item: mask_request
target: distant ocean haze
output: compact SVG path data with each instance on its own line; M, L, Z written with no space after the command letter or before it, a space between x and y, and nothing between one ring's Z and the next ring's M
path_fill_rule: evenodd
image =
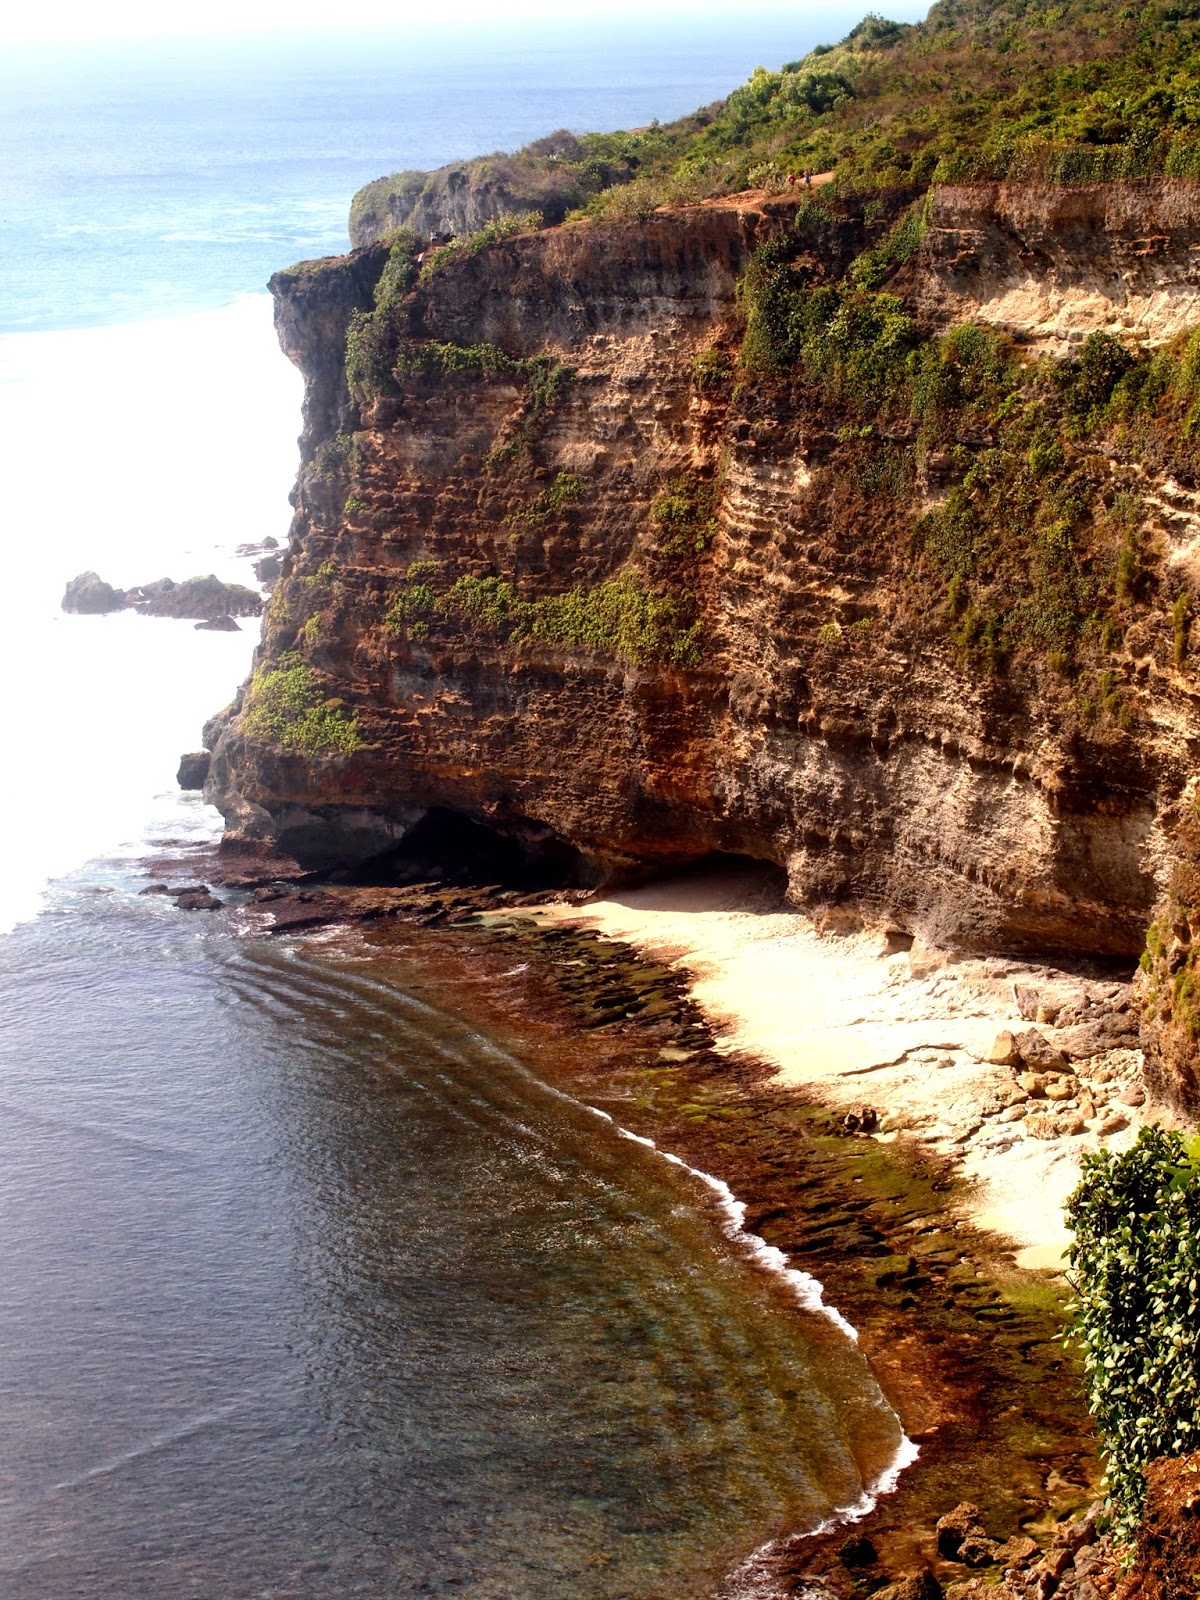
M859 10L799 10L791 15L732 12L727 15L597 24L399 31L385 36L346 33L10 49L0 61L0 250L5 264L0 330L39 329L138 319L221 304L235 293L262 288L272 271L302 257L344 250L349 202L355 189L384 173L510 148L563 126L579 131L637 126L679 116L726 94L759 63L777 66L853 25Z

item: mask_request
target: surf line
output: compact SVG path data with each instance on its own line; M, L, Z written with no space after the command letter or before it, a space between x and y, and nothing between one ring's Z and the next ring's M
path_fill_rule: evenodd
M837 1308L825 1302L823 1285L811 1274L789 1265L783 1252L745 1227L746 1203L738 1200L726 1182L690 1165L674 1153L661 1149L653 1140L624 1128L608 1113L566 1094L549 1084L550 1091L573 1101L612 1126L619 1136L644 1147L703 1183L716 1196L726 1238L757 1265L785 1280L801 1307L829 1318L856 1346L859 1341L858 1331ZM920 1448L904 1431L898 1415L880 1392L899 1427L900 1441L891 1462L867 1485L858 1500L836 1509L816 1527L803 1536L814 1537L844 1523L860 1520L872 1511L880 1497L894 1491L902 1473L919 1458Z

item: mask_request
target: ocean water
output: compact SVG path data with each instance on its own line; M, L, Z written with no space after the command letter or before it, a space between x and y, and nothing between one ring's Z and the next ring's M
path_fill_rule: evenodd
M675 1600L711 1593L724 1571L760 1541L853 1505L895 1458L901 1434L853 1341L729 1238L728 1212L711 1190L567 1097L549 1091L520 1063L449 1015L407 996L402 974L346 947L235 939L213 920L140 898L120 867L92 868L87 885L58 889L53 908L0 942L0 1181L7 1263L0 1312L0 1591L10 1600L123 1600L462 1596L483 1600Z
M509 148L564 126L578 131L636 126L681 115L726 94L761 63L776 67L826 38L837 38L860 16L857 7L829 5L788 15L778 12L598 23L432 27L417 21L391 34L338 33L9 49L0 56L0 258L5 262L0 331L132 320L223 304L231 294L262 288L272 271L296 259L344 250L350 197L359 186L385 173Z
M713 1189L559 1094L452 1015L412 1000L400 971L352 944L284 943L141 896L141 859L216 837L219 818L173 784L176 761L248 672L258 627L227 635L130 615L68 618L58 608L64 581L90 567L118 585L205 572L252 582L240 545L287 537L301 382L276 348L264 278L294 258L343 249L349 194L380 172L518 144L556 126L614 126L673 116L841 31L854 17L750 15L589 29L266 38L5 52L0 65L0 505L9 587L0 658L5 694L0 820L9 849L0 885L0 1202L8 1250L0 1308L0 1592L14 1600L458 1594L481 1600L680 1600L709 1593L720 1571L760 1540L856 1504L903 1451L898 1425L850 1338L748 1248Z

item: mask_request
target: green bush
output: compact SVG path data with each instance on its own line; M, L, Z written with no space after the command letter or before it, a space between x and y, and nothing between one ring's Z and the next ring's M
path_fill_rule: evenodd
M417 280L416 257L422 247L421 237L411 230L401 229L389 234L389 255L374 291L374 303L376 310L386 311L403 297Z
M318 676L294 653L288 652L272 667L260 668L252 678L239 730L249 738L271 743L290 753L315 754L350 754L363 745L357 718L347 713L341 700L323 696Z
M1077 359L1063 364L1060 370L1060 380L1064 386L1067 414L1078 427L1085 429L1101 421L1120 382L1135 364L1136 357L1118 338L1095 331L1087 338Z
M494 576L461 575L436 604L440 614L456 618L471 629L491 633L515 642L528 640L589 651L644 665L656 661L691 667L700 662L700 630L693 597L654 590L628 568L594 587L579 586L567 592L530 601L521 599L512 581Z
M508 635L527 631L533 603L521 601L514 586L510 581L493 576L461 575L437 604L443 613L456 615L469 624L488 631Z
M346 379L351 392L358 400L372 400L395 391L396 386L393 374L397 352L397 335L389 317L380 313L357 311L352 314L347 329L345 355Z
M694 357L691 370L693 387L701 394L718 392L730 384L734 376L734 365L728 353L716 347L711 347L700 352Z
M673 475L652 500L650 514L659 531L658 548L663 554L673 557L683 557L703 552L711 542L717 530L716 509L718 494L717 486L700 478L692 472Z
M1106 1477L1115 1508L1117 1533L1131 1535L1145 1496L1144 1467L1156 1457L1181 1455L1200 1448L1200 1139L1185 1140L1179 1133L1155 1126L1143 1128L1135 1146L1125 1154L1106 1152L1083 1157L1081 1181L1067 1203L1066 1217L1075 1237L1069 1255L1074 1293L1073 1336L1082 1354L1090 1402L1106 1456Z
M333 482L344 472L356 466L357 448L355 435L345 432L339 432L319 445L314 453L313 463L317 476L327 482Z
M966 322L951 329L945 336L920 345L911 364L912 415L920 424L925 445L941 439L957 440L968 424L995 421L1004 402L1013 394L1021 378L1014 351L1004 337L992 329Z
M927 231L932 210L933 194L930 190L926 195L913 202L879 242L863 253L851 264L849 275L860 288L871 290L876 289L901 266L915 255Z
M608 654L640 665L659 661L682 666L699 665L701 625L694 619L695 605L691 598L655 591L642 582L636 574L626 570L592 589L578 587L564 594L535 602L527 627L530 638Z
M578 500L582 491L582 482L576 474L559 472L548 486L542 490L523 508L505 517L505 523L511 525L540 526Z
M747 325L739 361L746 372L780 373L797 368L812 384L856 413L879 409L907 383L910 353L922 342L919 330L896 296L867 292L850 283L810 285L800 237L792 233L767 242L756 251L738 287Z
M574 375L573 369L549 356L540 356L525 359L518 364L524 383L524 394L519 413L503 437L496 442L489 454L486 465L493 469L531 449L547 415L553 407L564 386Z
M418 641L427 636L437 600L434 583L440 571L440 562L424 560L411 563L407 570L407 581L396 592L385 616L385 623L391 631L409 640Z

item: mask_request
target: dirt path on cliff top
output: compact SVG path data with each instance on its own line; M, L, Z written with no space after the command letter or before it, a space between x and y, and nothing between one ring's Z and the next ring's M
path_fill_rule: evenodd
M806 185L800 176L794 188L776 190L757 188L722 196L711 197L693 203L702 209L739 210L762 205L768 202L790 199L801 200L806 192L826 185L833 181L836 172L830 171L812 175L810 183ZM680 207L658 208L674 210Z

